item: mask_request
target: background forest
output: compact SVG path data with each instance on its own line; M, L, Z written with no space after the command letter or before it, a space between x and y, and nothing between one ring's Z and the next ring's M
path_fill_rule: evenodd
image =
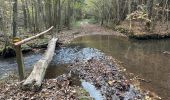
M76 99L86 96L91 98L88 100L93 100L87 92L81 86L82 80L93 83L94 87L101 90L102 95L105 95L106 100L116 99L119 98L120 100L125 99L129 100L132 91L132 100L137 99L154 100L158 100L162 98L166 100L170 100L169 92L170 88L169 84L170 80L169 67L170 63L169 59L170 51L170 40L165 38L170 38L170 0L0 0L0 92L0 98L9 99L14 98L18 100L20 98L27 99L31 97L38 98L57 98L64 100ZM23 84L20 84L16 79L17 85L12 83L14 78L21 80L22 82L28 75L32 65L34 65L33 71ZM1 84L1 78L8 77L9 75L9 85L7 80ZM15 72L11 75L18 65L19 78ZM28 90L37 90L40 92L24 92L28 88ZM127 73L130 77L130 80L122 75ZM140 85L144 87L144 91L140 90ZM19 87L23 87L22 91ZM163 39L161 40L154 40L156 39ZM43 81L45 77L47 80ZM68 62L67 59L71 59ZM55 80L49 80L55 78ZM78 82L75 85L74 82ZM91 88L89 85L86 86Z
M3 41L8 41L7 37L19 35L23 34L32 33L36 33L45 29L51 26L55 27L54 31L59 32L64 29L70 29L78 20L85 19L91 19L91 22L96 22L102 25L124 33L145 34L152 34L150 33L159 34L169 34L170 30L170 26L169 22L170 18L169 16L170 12L170 0L4 0L0 0L0 36L6 37Z

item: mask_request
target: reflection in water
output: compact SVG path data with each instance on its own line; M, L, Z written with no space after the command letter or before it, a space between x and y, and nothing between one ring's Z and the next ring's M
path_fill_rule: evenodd
M53 65L55 64L50 64L48 68L47 69L45 77L47 79L56 78L56 77L61 75L65 73L69 73L69 71L68 64L59 64Z
M143 88L146 88L157 93L158 95L162 96L163 99L170 99L170 55L162 53L165 51L170 51L170 40L159 40L139 41L134 41L123 38L118 38L111 36L102 36L98 35L96 36L88 36L82 37L75 39L72 43L72 45L79 45L85 47L89 47L98 49L107 54L112 56L117 59L123 62L124 67L126 67L129 72L135 73L135 75L138 75L143 78L152 82L150 83L142 83L146 86Z

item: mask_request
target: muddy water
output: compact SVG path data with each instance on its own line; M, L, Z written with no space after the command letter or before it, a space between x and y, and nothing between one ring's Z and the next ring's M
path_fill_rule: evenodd
M170 51L170 40L160 40L140 41L134 41L123 38L117 38L113 36L102 36L98 35L96 36L88 36L82 37L75 39L72 43L72 45L78 45L82 47L89 47L98 49L107 54L112 56L122 62L127 71L136 74L134 75L138 75L146 80L151 81L150 83L142 82L142 84L145 88L155 92L156 93L160 96L161 96L163 100L170 100L170 55L164 51Z

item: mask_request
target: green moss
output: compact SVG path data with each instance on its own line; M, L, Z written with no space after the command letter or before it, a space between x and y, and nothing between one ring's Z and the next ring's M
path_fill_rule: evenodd
M84 96L80 97L79 96L79 100L94 100L90 97Z
M87 96L88 95L90 94L84 89L82 87L80 90L80 93Z
M93 100L92 96L91 98L88 92L84 89L83 88L79 88L77 89L78 93L77 91L79 98L78 96L79 100Z

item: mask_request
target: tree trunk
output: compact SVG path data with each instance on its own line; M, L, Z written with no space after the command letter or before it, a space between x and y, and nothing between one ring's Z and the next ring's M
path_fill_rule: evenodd
M117 11L117 20L119 23L120 19L120 9L119 4L119 0L116 0L117 9L116 13Z
M26 10L27 18L27 27L29 27L29 30L32 30L32 26L31 19L30 11L28 5L28 1L26 0L25 3Z
M33 70L30 75L23 84L23 89L29 90L33 90L38 91L40 89L42 81L43 81L45 74L47 68L51 61L53 57L56 45L57 40L58 40L57 38L53 38L53 39L49 41L48 48L46 52L45 53L44 57L37 62L34 66Z
M39 5L36 0L34 0L34 7L35 13L34 11L35 15L34 13L35 17L34 15L35 25L35 32L39 32L39 24L40 20L39 22L40 17L39 14L40 14Z
M34 4L32 2L32 21L33 31L34 35L36 33L35 24L35 16L34 13L35 15L34 11L35 12L34 8Z
M27 16L26 9L25 0L21 0L22 4L22 8L24 17L24 27L26 31L27 28Z
M150 20L152 16L153 3L153 0L148 0L147 2L147 6L148 16Z
M68 1L67 5L68 3L67 11L67 28L70 29L70 22L71 14L70 16L71 4L71 0L68 0Z
M58 21L58 34L61 30L61 2L62 1L58 0L58 19L57 17Z
M17 33L17 5L18 1L16 0L14 0L13 9L13 37L16 37Z

